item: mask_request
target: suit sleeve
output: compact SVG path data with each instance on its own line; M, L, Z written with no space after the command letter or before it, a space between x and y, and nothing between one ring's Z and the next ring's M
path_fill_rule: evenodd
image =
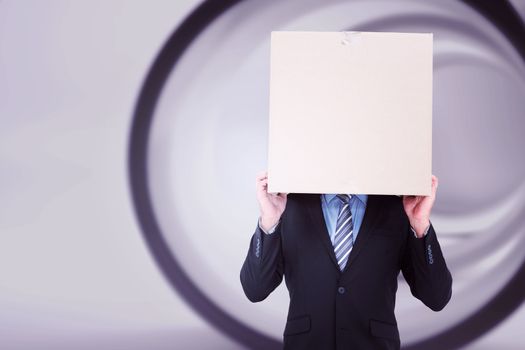
M266 234L270 234L274 233L275 230L280 221L280 220L275 224L267 231L262 228L261 223L261 217L259 217L258 223L258 227Z
M240 271L240 280L245 294L251 302L258 302L264 300L282 281L284 268L281 241L281 234L283 223L282 217L272 234L265 234L258 223L254 233L251 238L247 255Z
M405 279L409 285L412 295L422 301L426 306L435 311L439 311L444 308L451 298L452 292L452 277L446 263L432 223L431 223L426 235L421 238L415 238L411 231L407 236L406 244L402 258L401 267L402 272Z

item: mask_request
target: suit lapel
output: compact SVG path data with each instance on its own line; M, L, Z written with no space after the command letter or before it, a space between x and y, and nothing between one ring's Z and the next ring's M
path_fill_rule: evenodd
M369 195L368 198L364 216L359 232L343 272L347 271L352 262L354 261L361 250L368 240L370 235L370 231L374 227L380 212L380 198L376 195ZM308 212L314 226L315 235L317 235L337 270L340 271L332 244L330 239L322 209L321 198L321 194L312 194L307 196L307 204Z
M339 267L336 259L334 250L332 245L324 216L322 209L321 196L320 194L313 194L308 196L307 204L308 208L309 216L312 220L314 227L314 231L317 236L321 241L327 253L330 257L338 271Z
M380 196L376 195L368 195L367 203L363 220L353 247L351 251L346 265L342 272L343 273L349 270L350 266L355 260L360 252L368 241L371 235L371 231L375 225L380 215L381 209L381 203Z

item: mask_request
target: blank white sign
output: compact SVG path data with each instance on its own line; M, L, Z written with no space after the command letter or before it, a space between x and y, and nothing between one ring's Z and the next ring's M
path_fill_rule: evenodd
M431 33L330 32L273 31L271 35L270 104L268 164L268 191L291 193L331 193L429 195L431 188L432 124L432 47L433 37Z

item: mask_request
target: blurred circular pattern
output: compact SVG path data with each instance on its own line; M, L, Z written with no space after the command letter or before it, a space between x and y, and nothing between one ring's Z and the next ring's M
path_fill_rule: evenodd
M454 278L453 298L441 313L433 313L412 297L401 276L396 309L403 347L409 349L430 349L457 348L488 331L520 305L525 296L524 231L521 218L525 212L525 164L522 160L525 102L525 40L523 23L508 2L441 1L432 3L416 1L297 1L205 1L173 33L157 57L142 87L133 118L129 151L129 175L134 204L146 241L164 275L187 302L216 327L250 348L279 348L288 306L288 295L285 286L279 287L262 305L249 303L242 292L238 275L258 216L253 181L255 174L266 166L269 60L269 32L275 30L434 32L433 172L440 178L440 188L432 219Z

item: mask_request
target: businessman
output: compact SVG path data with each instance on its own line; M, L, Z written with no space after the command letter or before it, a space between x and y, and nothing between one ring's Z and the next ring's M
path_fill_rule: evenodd
M262 172L255 179L260 212L255 231L251 238L247 255L240 272L241 284L248 299L253 302L261 302L280 284L284 276L290 299L287 320L283 335L284 349L350 349L355 350L400 349L400 340L394 310L398 276L401 271L413 295L434 311L442 310L450 299L452 292L452 278L443 256L430 216L438 185L438 178L432 175L431 196L408 196L345 194L272 194L267 192L267 172Z

